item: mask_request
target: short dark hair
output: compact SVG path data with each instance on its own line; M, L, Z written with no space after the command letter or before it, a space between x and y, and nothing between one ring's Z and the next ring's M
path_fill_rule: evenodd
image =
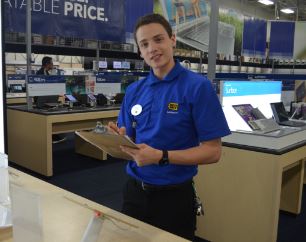
M137 39L136 34L138 29L142 26L147 25L153 23L157 23L163 26L170 38L171 38L173 34L171 26L169 23L162 15L153 13L154 14L150 14L140 17L137 22L134 29L134 38L136 42L137 46Z
M42 62L42 66L46 66L46 65L51 63L52 62L52 58L48 56L44 56L46 57L43 57Z

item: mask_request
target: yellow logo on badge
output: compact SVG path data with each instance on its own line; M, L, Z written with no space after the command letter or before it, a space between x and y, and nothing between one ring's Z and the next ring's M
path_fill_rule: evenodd
M178 109L178 103L174 103L172 102L168 104L168 109L173 111L177 111Z

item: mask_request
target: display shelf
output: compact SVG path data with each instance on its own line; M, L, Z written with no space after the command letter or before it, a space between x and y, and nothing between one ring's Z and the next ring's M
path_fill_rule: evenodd
M282 126L280 130L265 134L258 134L250 132L232 132L232 134L228 136L223 138L222 141L225 146L240 148L245 149L249 149L266 153L281 154L287 152L293 148L300 146L304 146L306 142L305 138L306 136L306 128L300 128L288 127ZM247 148L251 146L253 148Z

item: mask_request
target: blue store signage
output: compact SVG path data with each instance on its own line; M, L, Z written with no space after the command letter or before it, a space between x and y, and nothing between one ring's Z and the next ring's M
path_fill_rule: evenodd
M125 0L32 0L32 33L47 35L52 35L70 37L78 37L86 39L96 39L101 40L116 41L120 42L125 40ZM25 32L26 28L26 16L27 0L4 0L5 8L5 23L6 31L13 32Z
M28 78L28 83L31 84L50 84L65 83L65 76L59 76L51 75L53 76L39 75L29 75Z

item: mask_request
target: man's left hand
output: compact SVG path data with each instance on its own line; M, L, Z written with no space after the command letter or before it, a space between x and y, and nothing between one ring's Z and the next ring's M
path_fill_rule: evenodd
M162 151L149 146L145 144L137 144L137 145L139 149L134 149L126 146L122 146L120 147L122 151L130 155L137 164L139 167L152 164L158 164L158 163L162 157Z

